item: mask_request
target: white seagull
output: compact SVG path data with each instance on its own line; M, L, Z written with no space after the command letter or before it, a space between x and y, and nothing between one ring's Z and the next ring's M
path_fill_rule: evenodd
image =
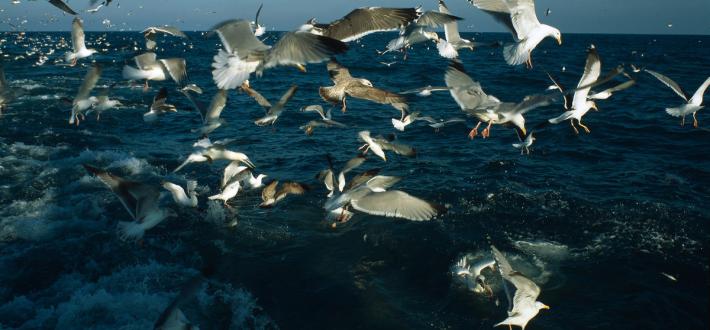
M532 66L531 53L542 40L547 37L554 37L561 46L562 40L561 33L558 29L548 25L540 23L536 15L534 0L469 0L474 6L493 16L498 21L502 23L509 29L513 36L516 43L504 46L503 53L507 63L510 65L519 65L525 63L531 68Z
M648 70L646 69L645 71L657 78L660 81L670 88L687 103L673 108L666 108L666 112L673 117L682 117L681 126L684 126L685 122L685 117L691 113L693 117L693 127L698 128L698 122L696 116L697 111L705 107L702 105L704 94L710 84L710 76L704 82L689 99L687 95L676 82L666 76L654 71Z
M75 66L78 60L84 58L88 57L92 55L97 52L95 49L87 49L85 45L85 37L82 20L76 16L72 22L72 29L71 33L72 43L72 51L67 52L65 55L65 62L71 62L70 66Z
M162 183L162 187L170 192L173 199L177 205L184 207L197 207L198 204L197 193L195 190L197 186L197 181L189 180L186 186L187 192L180 186L176 184L166 181Z
M102 70L99 65L95 64L90 67L81 85L77 94L72 103L72 109L69 124L75 124L78 126L80 121L78 117L84 117L83 112L89 109L92 105L96 103L98 99L90 94L93 89L100 78Z
M186 75L186 64L185 59L181 58L157 59L157 55L152 52L147 52L134 57L136 67L124 65L122 73L124 79L135 80L145 80L145 89L148 89L148 80L163 81L169 77L179 84Z
M200 162L209 162L211 163L216 160L221 160L221 159L233 161L238 161L253 169L255 166L244 153L231 151L226 149L226 142L217 141L213 143L209 142L209 139L206 138L198 142L195 146L197 150L188 156L186 160L173 171L173 173L177 172L185 166L191 163Z
M551 124L557 124L568 119L576 134L580 133L574 124L574 120L577 120L578 125L583 128L586 133L590 133L589 128L581 122L581 118L591 109L597 109L595 102L587 99L591 88L583 86L589 86L599 79L601 72L601 60L593 44L588 51L584 72L578 84L578 88L574 93L573 99L571 103L571 109L556 117L548 120Z
M167 99L167 88L162 87L159 91L154 97L153 101L149 109L149 111L143 114L143 118L145 122L152 122L157 120L160 115L163 115L169 112L178 112L175 106L171 104L166 103Z

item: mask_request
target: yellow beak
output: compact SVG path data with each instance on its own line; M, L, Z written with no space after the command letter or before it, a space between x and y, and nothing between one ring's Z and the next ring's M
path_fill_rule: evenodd
M300 71L305 73L306 72L307 72L305 67L301 64L296 64L297 69Z
M595 110L596 111L598 111L598 109L596 105L595 103L594 106L593 104L591 108Z
M556 38L559 46L560 45L562 44L562 37L560 36Z
M547 305L543 305L542 309L545 309L549 310L551 308Z
M519 128L523 134L523 136L527 136L527 132L525 127L520 127L522 128Z

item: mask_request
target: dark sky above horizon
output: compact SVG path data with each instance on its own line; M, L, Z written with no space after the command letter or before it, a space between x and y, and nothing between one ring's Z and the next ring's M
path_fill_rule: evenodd
M173 25L187 31L204 30L225 19L236 18L252 19L260 3L264 3L261 19L269 30L293 30L312 16L320 22L328 22L343 16L355 8L369 6L394 7L410 7L422 5L424 9L437 9L437 0L416 1L402 0L359 1L351 0L260 0L256 1L236 0L152 0L148 1L128 0L114 0L112 4L96 13L89 13L84 10L90 9L88 0L70 0L66 2L77 11L85 21L85 29L102 31L139 30L151 25ZM536 3L538 16L542 22L558 27L564 33L693 34L710 34L710 0L680 0L672 1L638 0L539 0ZM43 0L20 0L21 4L11 4L9 0L0 3L0 30L11 30L13 25L22 30L66 31L70 28L72 17L63 13ZM503 27L486 14L470 5L466 0L448 0L447 4L453 13L466 19L459 24L462 31L489 32L504 32ZM544 17L546 8L551 8L551 15Z

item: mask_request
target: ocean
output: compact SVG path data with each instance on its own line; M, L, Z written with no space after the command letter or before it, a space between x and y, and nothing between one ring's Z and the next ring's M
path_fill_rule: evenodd
M149 329L185 282L207 266L215 269L207 284L182 308L189 321L203 329L489 329L506 317L505 295L495 274L488 276L495 295L491 298L475 294L455 279L450 270L461 256L489 256L491 243L502 251L515 268L541 286L539 300L550 306L529 323L527 329L708 329L709 308L710 176L710 116L702 110L698 113L700 128L694 130L690 116L684 128L663 110L683 101L649 74L632 72L638 84L601 102L583 118L592 133L576 135L566 123L539 130L529 156L511 146L518 141L514 130L494 125L489 139L467 139L474 118L437 131L419 122L395 132L390 119L400 117L392 107L350 98L347 113L333 108L333 116L348 128L316 129L311 137L298 129L316 115L297 111L304 106L321 103L317 87L331 85L324 63L308 65L306 74L289 67L269 69L259 78L252 76L251 86L275 102L293 83L300 88L273 127L256 127L252 121L264 115L261 107L243 92L231 91L222 117L227 123L209 137L237 139L229 148L246 153L267 178L307 183L312 189L302 196L290 196L271 209L261 209L259 191L240 193L229 209L206 198L217 192L225 162L191 164L177 174L171 173L191 151L201 119L171 81L152 82L149 92L122 79L121 69L144 44L141 33L87 33L87 42L100 52L74 68L53 63L67 50L60 47L43 66L34 66L39 54L54 49L60 37L70 41L69 33L32 33L20 41L14 33L2 34L3 67L9 84L27 91L0 114L0 329ZM533 70L505 65L500 48L462 49L460 58L469 75L482 84L484 90L504 101L517 102L527 95L544 92L550 84L545 72L553 73L566 87L578 84L589 44L594 44L600 54L603 73L622 63L665 73L692 94L710 73L710 36L687 36L565 34L562 47L547 39L533 53ZM396 133L398 141L417 148L416 158L389 155L386 162L370 155L359 171L381 167L381 174L403 177L395 188L446 207L448 212L427 223L360 214L333 229L324 219L325 188L314 179L317 172L327 167L326 154L331 154L338 167L358 152L357 132L363 130L382 135ZM83 169L82 163L97 166L124 177L148 183L198 181L199 208L178 208L166 194L160 203L178 213L146 233L141 244L119 240L116 224L131 218L109 189ZM395 34L374 34L354 43L338 60L355 76L369 79L377 87L396 92L428 85L443 85L447 60L438 56L434 45L417 45L403 62L401 54L377 54ZM158 57L186 57L189 81L205 89L199 100L207 104L216 90L211 77L211 61L220 46L219 39L192 32L189 39L160 38ZM104 112L98 122L92 113L78 127L67 124L71 106L61 99L74 97L91 61L95 61L105 69L94 94L115 83L111 95L126 106ZM447 91L427 97L411 96L410 108L436 118L466 118ZM161 86L168 87L168 101L179 109L150 124L142 121L154 95ZM528 130L563 111L559 102L527 113ZM511 41L509 34L463 34L480 42ZM280 34L269 32L269 44Z

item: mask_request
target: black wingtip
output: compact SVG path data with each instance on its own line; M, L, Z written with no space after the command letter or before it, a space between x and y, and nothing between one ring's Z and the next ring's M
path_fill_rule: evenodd
M462 62L460 60L456 59L453 59L449 61L449 68L452 69L465 73L466 72Z
M344 53L350 48L347 44L339 40L325 36L317 36L317 38L322 45L327 48L331 55L340 54Z

